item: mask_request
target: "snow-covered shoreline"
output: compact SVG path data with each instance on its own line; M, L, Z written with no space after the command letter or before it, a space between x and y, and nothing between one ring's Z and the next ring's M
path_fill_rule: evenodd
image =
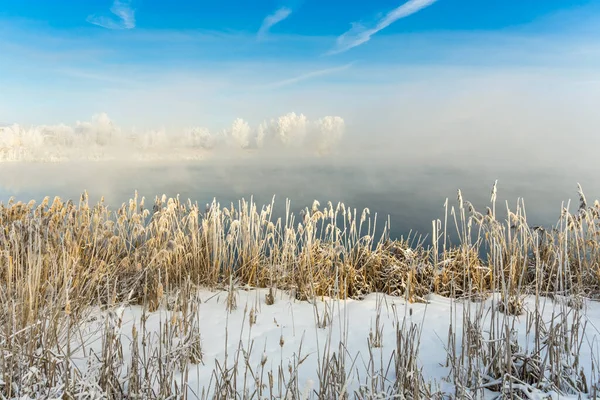
M163 366L172 368L172 385L183 383L187 389L179 388L179 393L190 398L213 398L217 386L223 385L223 375L233 379L233 370L237 366L236 385L240 396L258 395L257 380L264 385L258 398L283 398L294 378L304 398L317 398L327 365L333 359L345 363L343 392L363 398L391 398L399 394L396 385L395 352L399 351L397 332L408 333L413 324L419 332L417 366L435 398L461 398L453 381L452 369L449 365L448 333L451 325L458 339L457 355L461 353L460 345L463 334L465 309L470 308L474 316L480 307L483 313L482 332L490 331L492 323L514 327L513 335L523 354L530 352L536 339L528 330L528 321L537 308L548 326L561 314L573 310L560 298L541 298L527 297L524 302L525 312L519 316L509 316L499 313L491 321L490 310L499 305L499 296L493 296L484 301L454 300L435 295L426 296L427 303L408 303L403 298L374 293L361 300L337 300L325 298L309 301L298 301L283 291L276 291L274 304L267 305L268 289L239 290L232 292L237 307L228 307L229 291L200 290L194 297L197 306L195 327L202 355L201 361L185 359L191 352L180 321L193 318L174 310L167 310L169 302L166 298L162 307L152 313L139 306L121 306L105 311L95 310L78 328L71 341L71 361L81 375L82 383L98 381L101 363L95 358L106 354L106 338L110 337L119 342L118 359L113 366L125 389L132 375L132 352L145 353L147 358L138 365L140 372L151 370L158 371L159 358ZM598 350L594 345L600 324L600 303L585 301L581 314L587 325L584 343L578 353L581 371L592 385L594 381L592 364ZM528 399L550 398L577 399L579 394L554 391L531 390ZM103 398L102 394L89 387L85 398ZM46 389L48 398L61 394L60 387ZM499 393L483 389L484 398L495 398ZM139 345L136 351L132 345L134 334ZM22 398L29 389L22 387ZM188 360L183 365L177 357ZM274 379L269 386L269 372ZM468 391L477 398L478 391ZM161 391L158 382L154 390Z

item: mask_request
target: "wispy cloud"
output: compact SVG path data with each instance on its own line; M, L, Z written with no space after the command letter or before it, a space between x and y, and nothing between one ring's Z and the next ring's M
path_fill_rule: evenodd
M131 85L136 82L129 79L123 78L116 74L104 73L103 72L87 71L84 69L80 69L68 67L66 68L62 68L56 69L56 73L63 75L73 78L91 81L98 81L106 83L112 83L120 85L120 87Z
M360 45L370 40L371 36L390 25L399 19L409 16L435 3L438 0L410 0L400 6L389 12L372 27L367 27L359 23L352 23L352 28L337 38L336 45L328 54L335 54L343 52Z
M318 70L314 71L291 78L283 80L266 85L267 88L278 88L290 85L306 80L325 75L327 75L349 69L355 62L352 62L341 66Z
M111 17L92 15L88 16L87 21L92 24L100 26L107 29L130 29L134 28L136 24L135 17L135 11L131 6L131 2L128 0L115 0L110 10L116 17Z
M273 13L265 17L261 26L258 32L258 37L260 38L264 37L273 26L289 17L292 13L292 9L286 7L282 7L278 9Z

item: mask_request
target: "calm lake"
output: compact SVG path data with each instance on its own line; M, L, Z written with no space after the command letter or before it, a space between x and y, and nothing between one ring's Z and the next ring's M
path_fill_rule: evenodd
M341 160L325 158L284 162L280 160L236 160L154 163L121 163L99 162L64 163L0 163L0 201L5 202L11 197L24 201L35 200L39 202L45 196L77 200L83 191L87 190L93 203L98 201L102 195L110 206L115 207L131 198L136 190L150 204L156 195L179 196L184 200L190 199L203 205L215 198L223 205L252 197L259 205L268 204L275 195L275 216L281 216L285 211L285 199L291 199L292 210L296 213L304 207L310 207L316 198L323 206L329 201L335 204L339 201L360 211L367 206L373 217L376 212L380 226L390 217L392 224L391 236L398 237L413 233L431 235L432 220L444 218L444 203L448 197L450 205L456 205L457 189L461 189L465 200L470 200L482 213L490 203L490 193L494 180L498 178L498 216L503 217L507 202L514 209L519 198L524 198L529 225L551 225L557 222L563 202L571 201L571 210L578 208L577 183L581 183L590 204L600 192L600 184L591 176L580 176L568 171L564 173L531 168L524 172L502 168L462 168L446 166L411 165L398 161Z

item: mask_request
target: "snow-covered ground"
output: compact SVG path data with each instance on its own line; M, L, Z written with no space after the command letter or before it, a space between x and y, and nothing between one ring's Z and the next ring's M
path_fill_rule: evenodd
M239 290L234 291L236 307L228 310L228 292L200 291L195 302L198 306L194 316L183 317L181 313L163 308L150 313L137 306L122 307L113 312L92 312L88 320L72 342L73 360L83 375L93 382L92 375L99 373L94 367L96 357L101 354L107 323L112 325L122 344L122 380L131 373L128 364L134 350L131 344L135 333L141 346L136 351L146 354L161 350L164 361L171 355L172 366L178 363L174 354L180 351L189 355L191 348L183 346L181 321L197 319L192 325L200 336L202 361L187 363L188 394L191 399L214 392L219 368L226 370L234 365L238 365L237 391L253 392L257 381L265 383L263 396L269 396L268 372L273 372L275 393L279 393L279 378L283 373L287 386L296 372L300 390L309 397L315 397L323 372L324 359L328 360L342 347L345 358L346 389L351 395L361 389L372 398L377 390L385 391L393 386L395 380L394 353L397 348L397 330L407 332L413 322L420 328L418 367L422 367L424 380L432 384L432 391L454 396L456 391L451 378L451 368L447 366L449 329L451 324L456 335L456 353L460 354L464 308L470 307L474 319L479 314L483 332L489 332L492 307L497 307L497 296L478 302L452 300L435 295L427 296L427 303L407 303L403 298L372 294L361 300L339 301L325 298L315 302L297 301L286 292L276 291L274 304L267 305L267 290ZM580 349L574 349L590 387L598 382L597 372L592 371L592 358L598 359L596 339L600 325L600 303L585 300L581 313L581 321L587 324ZM535 297L527 297L524 302L526 312L516 317L495 313L495 324L504 319L514 325L514 335L523 354L532 350L535 341L530 324L536 302ZM538 302L543 321L548 324L562 312L574 311L563 298L540 298ZM555 391L550 398L578 398L577 394L561 395ZM548 394L529 392L529 398L547 398ZM176 371L173 380L174 384L182 381L182 374ZM494 398L498 394L485 390L485 397Z

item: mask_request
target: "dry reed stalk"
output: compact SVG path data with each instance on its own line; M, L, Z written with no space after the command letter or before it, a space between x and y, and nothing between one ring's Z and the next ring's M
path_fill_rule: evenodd
M407 240L390 240L388 220L379 239L375 238L377 221L367 209L360 213L342 204L313 205L298 216L292 215L288 201L284 218L273 220L273 203L259 209L252 199L223 208L215 199L203 212L197 204L159 196L150 210L137 195L113 212L101 201L92 207L85 192L77 202L45 199L38 205L13 201L0 205L0 249L1 395L8 399L34 387L48 394L59 386L66 396L77 396L88 382L109 396L122 396L126 392L150 398L182 394L186 383L183 373L176 386L171 385L174 370L186 370L186 365L203 360L194 311L193 291L199 286L230 288L229 310L233 310L236 285L292 291L297 299L310 300L323 296L359 299L372 292L403 296L412 301L423 301L427 293L474 300L491 299L496 305L485 315L483 302L462 310L463 332L451 329L448 340L449 364L458 395L474 395L486 389L523 391L525 387L569 393L596 390L597 384L579 374L578 355L568 350L581 346L584 327L579 310L582 296L596 298L600 296L600 202L589 204L579 186L580 205L573 214L566 205L555 228L529 227L522 200L512 211L507 205L507 221L498 220L496 205L497 189L494 184L489 212L481 214L458 193L457 208L446 203L444 222L433 222L433 245ZM149 311L167 309L185 316L163 322L158 341L151 342L143 322L131 332L139 341L132 345L132 359L122 360L118 317L106 321L101 353L92 356L97 375L84 376L67 361L77 351L89 352L82 340L80 348L71 348L93 306L108 312L118 306L131 303L145 304ZM343 343L320 364L324 393L329 395L344 386ZM572 298L552 322L542 321L537 302L534 310L527 310L522 300L525 295ZM300 394L299 382L282 367L267 373L269 390ZM520 349L512 338L516 314L526 316L534 349ZM240 379L235 366L217 365L216 386L231 395L231 379L247 380L250 370ZM398 333L398 346L409 349L416 332L409 328ZM316 316L322 328L331 325L330 314ZM397 358L396 364L418 373L407 359ZM421 381L409 381L420 393L427 393ZM454 245L448 238L453 227L460 241ZM371 348L381 342L375 327ZM404 389L410 384L403 380L397 384ZM249 353L251 343L239 349Z

